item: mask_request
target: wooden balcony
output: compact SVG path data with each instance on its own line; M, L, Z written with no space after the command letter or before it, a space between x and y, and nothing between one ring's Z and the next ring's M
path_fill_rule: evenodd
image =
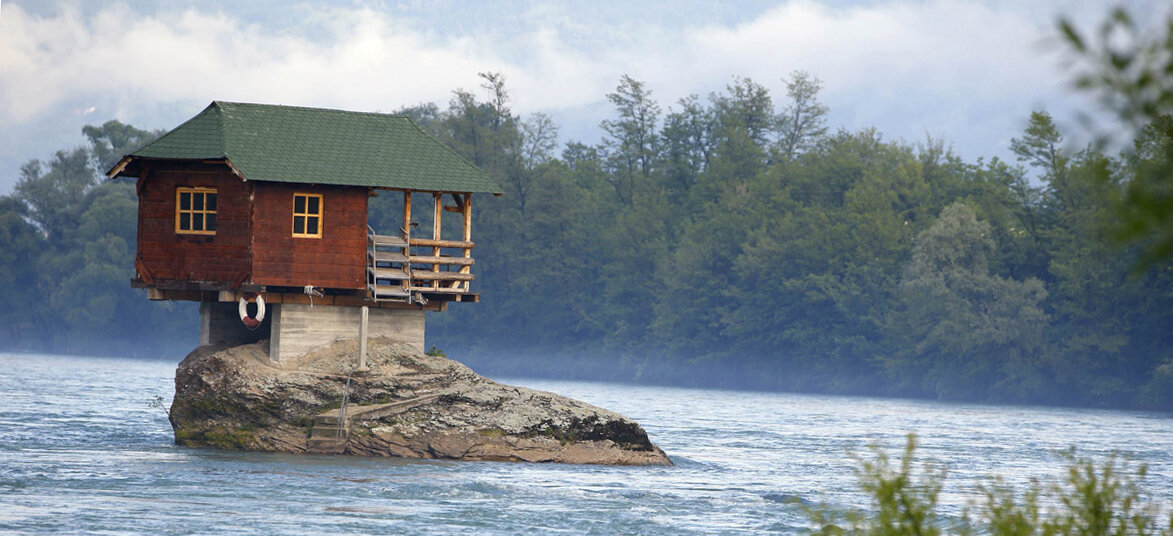
M426 303L431 300L448 301L479 301L479 296L471 292L471 283L475 277L470 270L475 261L470 254L474 246L470 235L471 194L450 194L456 205L444 206L444 193L433 193L434 205L433 232L431 238L411 237L411 192L404 192L403 226L397 235L381 235L368 227L368 295L375 301L387 300L414 303ZM443 211L458 212L463 216L463 236L460 241L441 238L441 224ZM445 254L450 251L457 250L456 254Z

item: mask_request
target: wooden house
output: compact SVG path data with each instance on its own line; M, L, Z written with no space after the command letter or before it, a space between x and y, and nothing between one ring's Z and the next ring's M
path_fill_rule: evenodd
M279 361L340 337L372 334L393 336L423 349L423 310L443 311L449 302L474 302L471 215L473 193L501 194L500 188L480 170L402 116L300 107L214 102L196 116L115 164L108 177L137 177L138 229L135 287L147 288L150 299L201 301L202 343L212 344L270 338L271 357ZM402 216L398 228L374 229L369 226L369 199L382 195L397 195ZM450 236L442 236L444 212L455 212L460 224ZM412 216L420 213L422 197L431 228L421 231Z

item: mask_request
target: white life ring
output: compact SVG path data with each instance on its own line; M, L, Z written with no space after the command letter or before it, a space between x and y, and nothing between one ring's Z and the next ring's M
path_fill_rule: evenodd
M257 329L263 321L265 316L265 303L263 297L255 293L246 293L239 299L238 310L242 322L248 329L253 330ZM247 309L247 304L256 302L257 310L255 317L249 317Z

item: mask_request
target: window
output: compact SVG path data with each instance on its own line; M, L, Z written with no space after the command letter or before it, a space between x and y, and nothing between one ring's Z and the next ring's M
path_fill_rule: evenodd
M318 194L311 194L295 193L293 208L293 228L292 233L293 237L314 238L320 238L322 234L321 220L322 216L322 196Z
M215 235L217 226L217 190L213 188L191 187L179 187L177 191L176 219L175 228L177 233Z

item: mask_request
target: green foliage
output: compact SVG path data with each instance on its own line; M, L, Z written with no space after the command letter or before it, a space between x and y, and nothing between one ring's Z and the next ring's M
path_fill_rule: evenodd
M993 275L989 271L990 260L996 248L988 223L978 220L973 210L960 202L945 208L932 226L918 234L900 285L902 305L889 316L891 337L902 341L901 348L887 364L895 369L895 379L920 378L927 392L943 397L954 396L971 399L1028 400L1037 395L1042 386L1036 362L1040 354L1042 335L1047 319L1038 304L1047 296L1041 281L1032 278L1021 282Z
M572 141L555 157L557 129L543 116L524 118L508 110L503 78L486 75L486 101L462 91L434 119L443 140L493 173L509 195L479 202L474 224L478 238L477 288L485 302L432 317L430 328L475 365L481 357L507 372L830 392L923 396L947 399L1170 408L1163 365L1173 362L1171 272L1155 269L1142 278L1128 276L1138 250L1120 251L1111 240L1113 185L1125 184L1151 153L1116 158L1096 149L1068 153L1062 132L1046 112L1038 111L1012 147L1026 168L995 160L966 162L932 137L917 145L888 141L873 129L828 132L817 79L796 71L781 103L751 79L735 78L722 93L684 98L662 115L645 84L624 76L609 98L615 109L599 145Z
M1146 268L1173 257L1173 118L1173 24L1173 10L1149 32L1122 7L1116 7L1100 25L1094 36L1087 35L1066 19L1059 20L1059 30L1067 46L1067 51L1075 60L1074 87L1097 96L1105 109L1138 132L1133 171L1125 182L1115 205L1119 219L1114 228L1117 240L1141 244L1144 252L1138 266ZM1113 133L1100 133L1100 145L1110 144L1117 135Z
M633 206L635 200L636 188L651 178L656 156L659 150L659 137L656 131L661 109L651 98L651 93L642 83L624 74L616 91L607 95L608 100L615 106L617 119L603 121L600 126L605 133L602 149L609 174L606 179L612 186L620 203Z
M790 79L786 80L787 92L790 101L786 108L778 117L779 136L777 149L780 159L784 162L792 160L799 155L813 148L817 141L826 135L827 130L825 122L828 108L817 100L822 86L821 82L804 71L799 70L792 73Z
M944 521L937 511L938 500L946 475L944 469L922 462L914 462L917 441L915 435L909 434L903 454L898 464L894 464L887 452L877 445L871 446L872 459L856 455L857 467L855 471L862 492L868 497L870 504L867 510L837 510L823 505L806 510L816 528L813 533L825 535L924 536L935 536L941 534Z
M100 127L90 126L83 127L83 133L91 143L89 148L93 165L97 171L104 172L110 169L123 157L162 135L165 131L145 131L122 123L116 120L109 120Z
M874 498L877 508L873 521L879 530L873 533L889 535L903 535L932 536L941 533L938 527L940 521L936 512L938 498L944 478L944 472L922 467L914 473L913 456L916 446L915 437L910 435L899 468L894 468L886 454L878 449L875 461L865 460L857 474L860 478L862 490Z
M446 107L425 103L400 110L503 185L505 197L477 197L473 211L478 305L458 305L428 318L429 336L469 363L501 373L964 400L1173 409L1173 266L1170 259L1151 261L1141 274L1131 269L1151 251L1151 240L1120 247L1116 230L1130 219L1118 209L1122 193L1166 166L1169 122L1153 122L1137 135L1133 150L1117 156L1098 146L1073 152L1064 145L1065 134L1045 111L1031 113L1027 128L1010 144L1020 163L961 159L943 140L891 141L874 129L830 130L817 78L797 70L780 99L749 78L734 78L722 92L684 98L663 112L647 85L626 75L607 97L614 110L598 143L559 141L557 125L546 115L518 116L503 75L482 72L478 91L456 90ZM133 274L136 202L132 185L101 179L97 172L147 133L113 122L85 130L91 147L59 152L47 161L27 163L14 194L0 197L0 274L12 307L0 309L0 347L78 352L181 353L195 340L195 314L189 303L150 303L125 283ZM370 203L370 224L379 231L398 228L400 194L382 191ZM429 229L431 213L416 210L416 224Z
M1148 499L1143 490L1146 467L1136 467L1114 456L1100 462L1075 456L1074 450L1066 454L1069 463L1062 480L1045 487L1036 482L1025 489L1017 489L996 477L980 489L983 501L972 506L958 519L948 519L938 512L938 500L946 478L945 470L928 463L915 461L917 439L910 434L898 466L882 448L872 446L872 458L860 458L857 472L861 490L872 503L867 510L835 510L825 506L809 509L808 514L816 528L811 533L827 535L860 535L913 536L947 534L966 536L977 534L996 536L1076 535L1083 536L1168 536L1173 534L1173 513L1164 521L1160 505Z
M1063 137L1059 132L1050 115L1044 111L1035 111L1031 113L1028 126L1022 138L1015 138L1011 140L1010 148L1020 162L1025 162L1034 167L1042 170L1047 181L1051 183L1062 183L1068 171L1069 159L1063 153Z
M88 126L83 129L91 145L55 153L48 161L33 160L22 166L20 179L12 195L0 197L0 284L7 290L8 305L0 314L0 348L29 350L130 355L180 354L188 349L194 336L194 308L175 304L157 304L146 301L142 291L130 288L127 282L133 275L137 225L137 199L133 185L105 179L102 173L123 155L158 136L111 120L100 127Z

